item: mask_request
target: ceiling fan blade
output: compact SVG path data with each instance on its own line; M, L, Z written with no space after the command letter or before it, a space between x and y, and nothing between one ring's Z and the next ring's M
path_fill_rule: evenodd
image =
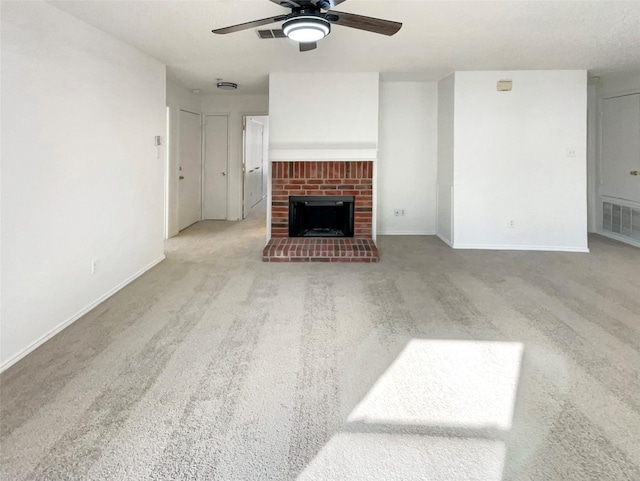
M354 14L341 12L331 10L327 12L327 19L330 23L372 32L389 36L391 36L398 32L402 27L402 23Z
M286 8L300 7L301 6L299 2L295 0L271 0L271 2L275 3L282 6Z
M299 43L299 48L300 52L304 52L312 50L317 48L317 43L315 42L310 42L308 43Z
M278 15L280 16L271 17L244 23L232 26L212 30L213 33L220 34L226 34L240 31L284 20L289 16L287 15Z

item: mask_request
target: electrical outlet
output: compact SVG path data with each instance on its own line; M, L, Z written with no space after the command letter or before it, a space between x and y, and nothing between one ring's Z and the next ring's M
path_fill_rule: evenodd
M405 216L406 214L406 209L401 209L401 213L400 214L401 216Z
M92 274L96 274L98 270L99 265L98 264L98 260L97 258L91 261L91 272Z
M571 148L567 148L566 151L565 156L568 158L575 158L577 154L576 150L577 149L569 147Z
M514 220L510 220L508 223L508 227L513 229L514 227L515 229L515 222Z

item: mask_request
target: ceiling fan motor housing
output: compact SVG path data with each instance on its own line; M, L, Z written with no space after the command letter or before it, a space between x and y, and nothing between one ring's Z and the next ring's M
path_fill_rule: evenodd
M295 8L290 17L283 24L282 30L286 36L295 41L302 43L308 43L315 42L323 38L329 34L331 30L331 25L320 13L317 7L309 8Z

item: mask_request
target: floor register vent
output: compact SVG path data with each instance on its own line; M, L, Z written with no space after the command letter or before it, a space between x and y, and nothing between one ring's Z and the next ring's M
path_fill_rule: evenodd
M603 202L603 230L640 241L640 209L608 202Z

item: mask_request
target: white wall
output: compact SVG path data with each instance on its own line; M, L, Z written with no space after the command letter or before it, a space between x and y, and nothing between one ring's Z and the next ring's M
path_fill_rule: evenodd
M438 129L437 133L438 139L437 153L438 157L437 167L437 236L449 245L453 245L453 204L454 162L454 120L455 98L455 73L438 82Z
M189 90L176 82L168 78L166 86L166 105L170 108L168 154L168 175L166 187L167 215L167 238L178 234L179 230L178 197L179 159L178 152L179 113L181 108L194 112L200 113L202 100L200 96L194 94Z
M436 234L437 127L437 84L422 82L381 82L380 87L380 108L377 197L378 234ZM405 209L405 215L399 217L394 215L394 209Z
M6 367L163 258L163 151L154 146L154 135L165 135L165 66L127 45L45 3L37 2L2 2L2 126L2 212L2 250L1 364ZM98 271L92 276L90 263L98 258Z
M270 159L275 160L320 160L375 159L377 155L379 95L379 73L341 73L289 74L276 73L270 75L269 87L270 139Z
M243 143L242 120L243 115L269 114L269 97L265 95L222 95L205 95L202 99L201 107L204 114L224 114L229 115L229 163L230 169L228 174L229 178L228 191L228 220L235 220L242 219L243 193L242 158Z
M454 246L462 248L493 248L587 251L586 146L587 102L587 71L498 71L494 72L456 72L455 81ZM502 79L512 79L512 92L497 92L496 83ZM566 157L567 148L576 150L576 157ZM514 221L514 228L509 227L510 220Z

